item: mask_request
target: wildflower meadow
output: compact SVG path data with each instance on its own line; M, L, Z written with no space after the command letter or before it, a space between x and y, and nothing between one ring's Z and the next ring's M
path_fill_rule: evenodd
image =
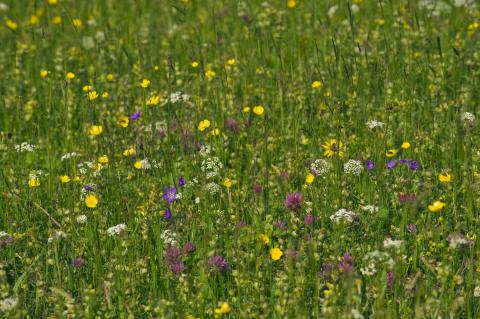
M331 318L335 319L390 318L480 318L480 140L478 122L480 99L480 2L471 0L0 0L0 318L185 318Z

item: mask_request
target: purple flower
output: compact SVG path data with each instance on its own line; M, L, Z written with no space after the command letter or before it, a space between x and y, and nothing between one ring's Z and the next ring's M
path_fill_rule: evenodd
M282 230L286 230L287 228L287 223L284 221L274 221L272 225L278 229Z
M258 195L261 194L262 190L262 188L260 184L256 183L253 185L253 189L254 193Z
M299 257L299 252L293 249L287 249L285 252L285 257L286 257L290 258L295 259Z
M397 166L397 162L394 160L389 160L391 161L387 162L386 166L388 167L386 168L392 169L396 167Z
M160 138L163 139L166 137L166 132L164 130L160 130L159 133Z
M194 251L195 251L196 248L192 242L188 242L184 245L183 249L185 252L190 253Z
M181 187L185 185L186 185L186 180L182 177L180 177L178 181L178 186Z
M304 218L304 222L306 226L310 226L313 225L315 218L312 214L308 213Z
M328 280L331 279L333 271L334 266L332 263L328 262L329 263L322 264L321 268L320 266L320 271L318 275L324 280Z
M16 238L12 236L7 236L5 239L1 240L0 241L0 248L3 248L10 245L14 244L16 242Z
M375 165L373 161L372 160L368 160L366 163L366 166L367 170L371 171L372 170L373 170Z
M238 124L236 120L230 118L225 120L225 127L230 131L233 133L238 133L239 131L239 129Z
M388 272L387 275L387 285L390 289L391 288L393 287L395 283L395 279L396 277L394 272Z
M401 159L399 162L402 164L406 164L411 162L413 160L409 159Z
M240 228L246 227L247 225L246 221L242 220L238 222L237 227Z
M169 205L177 199L177 194L176 196L177 191L175 187L167 187L164 192L162 196Z
M338 265L339 271L343 273L349 273L353 268L353 257L347 252L342 256Z
M141 112L139 111L137 111L135 112L129 116L129 119L133 121L134 121L140 118L141 114Z
M71 263L74 268L81 268L84 264L84 259L81 257L77 257L73 259Z
M220 273L224 273L227 271L228 265L228 264L224 258L219 255L214 255L208 259L208 265L210 266L216 271Z
M84 190L89 191L93 190L93 187L92 186L87 184L87 185L84 186Z
M164 217L163 215L164 220L168 220L171 219L172 215L170 209L167 208L164 213Z
M409 199L410 203L414 203L415 201L415 194L413 193L409 193L407 198L407 194L403 192L399 193L399 201L403 204L405 204Z
M164 256L166 260L166 262L170 269L175 275L179 275L184 271L185 267L181 259L182 255L182 251L178 248L174 246L170 246L164 254Z
M294 210L300 207L301 203L303 200L303 196L298 192L294 192L292 193L287 195L286 199L284 201L284 206L289 209L292 210Z
M410 160L409 167L410 165L410 170L414 171L418 169L419 167L419 165L417 161L412 160L411 162Z

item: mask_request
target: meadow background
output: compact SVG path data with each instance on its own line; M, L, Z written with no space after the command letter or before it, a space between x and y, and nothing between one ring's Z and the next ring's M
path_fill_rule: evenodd
M1 0L0 13L0 318L478 318L480 292L479 231L480 149L476 117L480 100L480 5L474 0L291 0L287 1L139 0Z

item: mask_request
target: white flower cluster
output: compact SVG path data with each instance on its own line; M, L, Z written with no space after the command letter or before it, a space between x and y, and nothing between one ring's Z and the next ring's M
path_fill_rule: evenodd
M460 118L462 121L470 123L470 124L474 122L476 118L475 115L469 112L465 112L461 114Z
M0 310L4 312L12 310L17 304L19 299L11 297L9 298L7 298L0 301Z
M59 231L55 231L55 232L52 236L48 238L48 242L50 243L54 241L55 240L65 238L67 237L66 233L60 230Z
M402 244L403 241L401 240L393 240L390 238L386 238L383 242L384 249L385 248L395 248L395 249L399 248Z
M108 236L112 237L116 235L118 235L125 231L127 228L128 227L124 224L122 223L111 227L107 229L107 232Z
M392 268L395 264L393 260L388 253L382 252L376 250L366 254L363 259L366 264L366 266L360 268L361 273L366 276L371 276L377 273L377 264L384 264L388 268Z
M201 164L201 166L202 172L206 173L206 178L209 179L213 178L218 176L220 169L223 168L223 165L218 158L214 156L215 157L210 157L203 160Z
M480 286L476 286L474 290L474 297L478 298L479 296L480 298Z
M87 216L85 215L80 215L76 217L76 222L80 224L85 224L87 221Z
M375 120L371 120L366 123L366 124L369 129L373 129L379 127L379 128L383 128L385 124L383 122L373 119Z
M449 236L449 247L456 249L469 244L469 242L463 235L459 234L454 234Z
M200 150L199 153L200 156L205 157L209 156L212 152L212 150L210 146L208 145L202 145Z
M8 233L4 231L0 231L0 238L1 238L5 237L9 235Z
M19 153L24 152L32 152L37 148L35 145L27 143L28 142L24 142L22 143L14 146L15 150Z
M366 206L362 206L362 210L369 213L375 213L379 211L377 210L379 210L377 206L371 205L364 205Z
M324 176L328 173L329 169L329 164L326 160L322 159L317 159L310 165L310 169L313 174L317 176Z
M344 172L347 174L353 175L357 176L361 174L364 169L364 167L361 161L352 159L349 159L344 165Z
M168 229L167 229L162 232L161 236L160 236L163 242L168 245L175 246L178 241L178 234Z
M343 208L336 211L332 216L331 214L330 219L336 223L340 223L342 221L346 221L350 223L355 219L356 215L356 213L351 211L347 211L347 210Z
M191 97L187 94L183 93L179 91L178 91L170 94L170 98L169 99L170 103L176 103L180 101L188 101L190 98Z
M219 192L220 190L220 186L214 182L211 182L205 185L205 189L208 193L213 194L215 194Z
M61 156L61 161L64 161L71 158L79 156L79 154L75 152L69 152L71 153L67 153Z

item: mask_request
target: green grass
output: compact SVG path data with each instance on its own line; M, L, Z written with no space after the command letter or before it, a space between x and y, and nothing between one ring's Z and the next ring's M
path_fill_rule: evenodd
M294 1L100 0L85 1L63 0L1 0L0 5L0 229L0 243L0 318L478 318L480 293L478 236L480 199L480 140L476 117L480 103L480 6L473 1L421 0ZM325 160L328 171L307 182L314 160ZM332 139L342 143L341 154L325 157L323 145ZM284 202L290 193L301 192L302 201L291 210ZM178 198L170 204L162 197L167 187L176 187ZM353 217L337 223L330 217L343 208ZM358 176L343 166L350 160L357 160ZM120 117L133 115L142 112L125 127L119 124ZM439 200L446 205L435 213L428 206ZM270 249L279 248L284 254L274 261ZM384 124L372 129L366 124L374 119ZM88 86L99 95L93 99L87 98ZM92 135L92 125L101 126L101 134ZM449 174L451 181L440 182L439 174ZM34 149L17 149L25 141ZM393 159L398 165L390 170L386 164ZM366 168L367 160L376 163L372 171ZM115 235L110 227L125 224ZM149 106L152 97L160 97L158 104ZM93 195L98 205L86 205ZM400 247L388 247L389 237ZM387 150L396 150L394 157L386 157ZM369 205L376 207L371 213L364 209ZM123 156L131 148L134 156ZM172 218L164 218L168 207ZM182 176L187 185L179 185Z

